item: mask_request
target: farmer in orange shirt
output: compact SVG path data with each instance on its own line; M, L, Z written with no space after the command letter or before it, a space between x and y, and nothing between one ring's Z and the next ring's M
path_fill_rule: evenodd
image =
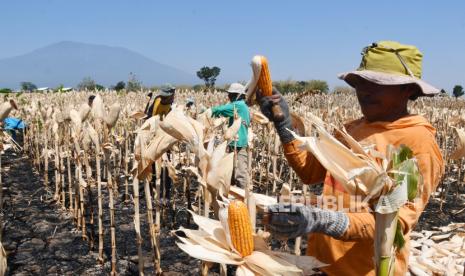
M387 145L398 147L403 144L409 147L417 160L424 181L418 202L405 204L399 211L399 221L406 240L406 245L396 253L395 268L395 275L405 275L408 269L409 243L409 233L414 227L427 203L431 193L436 189L444 170L443 160L435 138L435 130L425 118L419 115L410 114L407 109L408 100L415 100L421 96L432 96L440 91L420 79L422 55L416 47L389 41L381 41L363 49L363 60L356 71L340 74L339 78L344 80L355 89L363 117L346 124L347 132L363 145L375 145L377 151L385 154ZM335 210L300 205L291 213L275 212L270 207L271 217L269 227L275 236L286 238L294 238L309 232L307 254L329 265L321 270L329 275L375 275L374 252L374 236L375 224L374 213L367 211L345 211L337 209L340 205L346 210L350 207L352 198L344 189L321 165L311 153L299 148L299 142L286 130L291 128L288 105L276 89L271 97L260 97L260 90L257 96L262 112L272 121L271 106L278 103L287 117L282 121L273 121L283 145L285 155L290 164L305 184L315 184L324 182L323 193L323 200L331 198L337 202Z

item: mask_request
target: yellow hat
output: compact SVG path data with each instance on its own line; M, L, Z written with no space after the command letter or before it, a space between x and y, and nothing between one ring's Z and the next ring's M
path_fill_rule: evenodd
M381 85L393 85L416 84L423 95L434 95L441 91L421 79L422 67L422 53L415 46L405 45L392 41L379 41L363 49L362 53L363 57L359 68L355 71L343 73L338 75L339 78L345 80L348 84L352 86L353 76L358 76L368 81Z

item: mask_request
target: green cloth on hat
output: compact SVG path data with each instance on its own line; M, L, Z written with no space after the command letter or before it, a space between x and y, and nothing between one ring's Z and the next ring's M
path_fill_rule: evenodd
M357 71L368 70L393 74L415 77L420 79L422 72L422 60L423 54L414 46L401 44L393 41L380 41L363 49L362 53L363 57L360 66ZM411 71L412 75L408 72Z
M242 120L242 123L238 132L238 140L234 141L229 144L230 146L243 147L248 147L248 128L250 124L250 116L249 109L244 100L239 100L224 105L218 106L212 108L212 116L217 117L225 117L229 118L228 126L231 126L234 121L234 110L235 108L237 113Z

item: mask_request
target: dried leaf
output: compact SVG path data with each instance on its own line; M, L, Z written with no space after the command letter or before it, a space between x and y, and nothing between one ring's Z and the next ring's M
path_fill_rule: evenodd
M457 140L456 138L457 143L455 151L450 155L450 158L453 159L459 159L465 157L465 130L461 128L455 128L454 126L453 130L454 129L456 134Z
M234 120L233 124L227 129L224 135L224 139L227 140L234 140L238 131L239 131L242 121L242 120L239 116L238 118Z
M120 107L119 103L115 103L111 106L110 106L108 115L107 116L106 115L104 119L108 127L111 128L115 125L117 120L118 120L121 107Z

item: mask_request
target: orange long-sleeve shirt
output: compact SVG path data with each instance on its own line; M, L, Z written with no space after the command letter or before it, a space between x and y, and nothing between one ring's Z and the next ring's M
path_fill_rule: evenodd
M410 148L418 161L419 169L424 179L419 201L415 204L408 204L402 207L399 212L399 218L406 240L406 245L396 254L396 275L404 275L408 268L409 242L409 233L413 228L418 220L431 194L436 188L444 171L443 160L438 146L435 140L435 130L426 119L418 115L410 115L393 122L378 122L370 123L363 119L356 120L346 125L347 132L363 145L375 145L378 152L385 153L387 145L399 146L403 143ZM337 239L318 233L310 234L308 240L307 254L315 257L330 266L321 269L329 275L375 275L374 260L374 232L375 226L374 213L363 212L347 212L350 222L349 228L343 236ZM348 209L351 205L351 197L338 182L333 179L319 163L311 153L299 149L299 142L294 141L284 145L284 153L289 163L305 184L311 184L318 183L324 180L323 198L332 196L336 201L337 206Z

